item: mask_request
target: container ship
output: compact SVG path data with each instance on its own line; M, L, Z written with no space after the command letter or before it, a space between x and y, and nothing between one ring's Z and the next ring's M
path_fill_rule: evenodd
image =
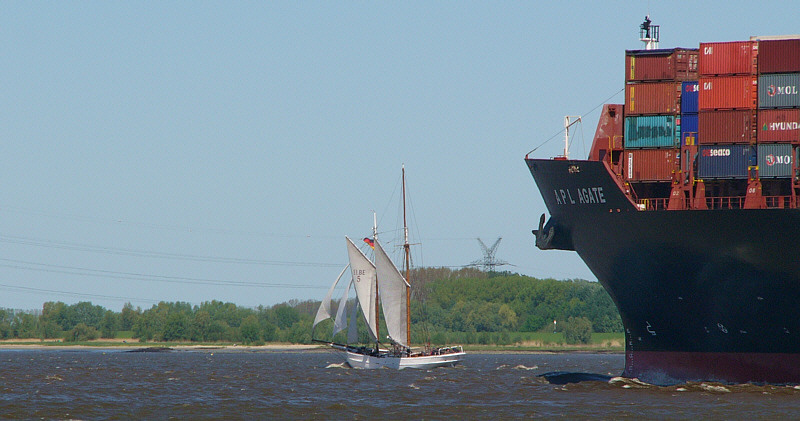
M534 233L538 249L575 250L611 296L619 311L625 330L625 367L622 375L656 384L671 384L689 381L718 381L730 383L800 383L800 258L797 254L800 232L800 36L751 37L747 41L699 43L699 48L658 49L659 28L647 20L640 27L641 50L625 51L625 104L604 104L588 159L569 159L566 145L564 156L538 160L526 154L525 161L544 199L550 218L542 214Z

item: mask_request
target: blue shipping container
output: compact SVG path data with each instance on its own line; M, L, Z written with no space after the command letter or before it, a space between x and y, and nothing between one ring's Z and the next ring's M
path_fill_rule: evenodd
M681 140L681 146L692 145L698 145L698 114L682 114L680 122Z
M783 143L773 143L771 144L758 144L758 151L759 175L761 177L789 178L792 174L792 145Z
M755 148L749 145L735 144L729 145L700 145L698 152L698 172L700 178L747 178L749 165L755 165L757 158Z
M699 87L697 81L682 82L681 101L681 112L685 114L698 113L699 109Z
M625 120L625 129L624 144L625 148L653 148L676 147L679 143L680 128L676 126L675 115L656 115L654 116L643 116L627 117Z

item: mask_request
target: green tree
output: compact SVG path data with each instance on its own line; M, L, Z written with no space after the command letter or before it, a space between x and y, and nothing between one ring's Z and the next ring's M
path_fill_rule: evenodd
M275 341L278 339L278 328L272 323L263 319L261 322L262 327L262 331L264 340L268 342Z
M81 323L93 327L98 328L105 313L105 309L98 305L94 305L90 302L81 302L68 306L65 311L66 315L65 320L61 327L65 330L69 330Z
M134 310L133 305L129 302L124 305L120 314L120 330L127 331L133 330L133 327L138 317L141 313L141 309Z
M211 316L209 312L205 310L198 310L195 314L192 323L192 339L199 341L205 341L210 340L209 333L212 322Z
M258 319L255 315L250 315L243 320L240 327L241 334L244 344L251 344L261 342L261 326Z
M164 341L187 340L190 338L190 330L191 322L188 315L182 311L177 311L168 313L161 337Z
M588 318L582 317L569 317L564 328L564 335L565 339L568 344L587 344L591 342L592 325Z
M110 310L107 310L104 315L100 323L100 334L102 338L114 338L116 335L117 327L119 323L119 319L117 314Z
M72 329L68 332L66 338L65 336L65 341L69 342L73 342L86 341L97 339L98 335L99 335L96 329L83 323L79 323Z
M286 304L281 304L273 307L273 312L275 320L275 324L281 329L285 329L289 328L301 319L298 311Z
M206 340L211 341L218 341L227 340L229 337L228 332L230 328L226 322L221 320L212 321L207 330Z
M38 338L38 318L32 314L28 313L20 313L15 315L14 320L12 323L12 328L15 333L15 336L19 338Z
M39 326L40 335L38 336L42 339L51 339L58 338L61 334L61 330L59 325L52 321L40 321Z

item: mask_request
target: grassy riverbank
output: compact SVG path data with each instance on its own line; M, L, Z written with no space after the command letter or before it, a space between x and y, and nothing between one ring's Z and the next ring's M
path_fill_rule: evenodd
M326 345L307 344L271 343L249 346L228 342L141 342L127 338L117 338L75 342L67 342L57 339L49 339L45 340L29 339L0 340L0 349L18 349L22 348L37 349L60 349L64 348L111 349L168 348L189 350L198 349L254 350L304 350L327 349ZM593 333L591 342L587 344L567 344L562 333L537 333L526 335L525 341L507 345L487 344L470 344L464 345L465 350L469 352L624 352L624 335L620 333Z

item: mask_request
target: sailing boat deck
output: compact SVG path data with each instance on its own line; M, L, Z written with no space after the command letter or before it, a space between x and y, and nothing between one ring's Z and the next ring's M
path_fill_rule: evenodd
M362 349L346 350L347 363L353 368L372 369L381 368L402 369L406 368L425 369L440 367L455 366L465 358L466 354L461 346L455 346L444 348L436 348L430 353L411 354L406 356L394 356L386 354L373 355Z

